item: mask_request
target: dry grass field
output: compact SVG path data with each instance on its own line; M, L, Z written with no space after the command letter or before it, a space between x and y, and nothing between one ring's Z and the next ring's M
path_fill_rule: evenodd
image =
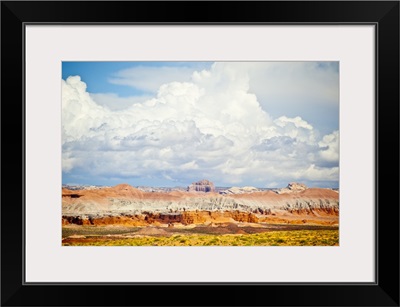
M294 228L294 230L282 229L277 228L272 230L268 229L261 230L256 228L250 231L253 227L246 228L233 231L225 231L225 234L220 230L227 227L215 228L214 232L204 228L202 234L200 230L188 229L170 231L160 228L130 228L122 227L114 230L112 234L105 234L108 230L105 228L98 228L95 235L90 229L84 228L77 231L69 229L64 230L63 246L339 246L339 231L337 227L312 228L308 227L303 229Z

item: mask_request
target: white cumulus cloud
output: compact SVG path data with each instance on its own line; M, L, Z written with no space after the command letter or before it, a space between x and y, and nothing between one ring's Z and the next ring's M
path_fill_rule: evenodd
M98 104L107 108L114 111L119 110L123 110L128 108L135 104L141 104L153 97L150 95L145 95L125 97L121 97L114 93L90 93L90 97Z
M218 185L244 184L264 187L271 184L296 180L338 182L338 131L321 137L319 132L308 122L299 116L294 117L282 116L274 119L262 108L257 96L250 90L251 74L234 63L214 63L211 69L193 72L186 81L158 80L160 84L154 97L138 102L129 103L129 107L122 109L112 109L97 96L87 92L85 83L77 76L72 76L62 81L62 110L63 172L78 176L125 179L130 178L164 180L189 183L204 178L214 181ZM175 75L167 73L170 77Z
M336 162L336 164L339 160L339 131L334 131L333 133L323 136L322 140L318 143L321 148L320 153L321 158L325 161L332 162Z

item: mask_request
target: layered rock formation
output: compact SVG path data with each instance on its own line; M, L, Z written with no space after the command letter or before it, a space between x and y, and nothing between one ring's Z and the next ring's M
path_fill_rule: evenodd
M111 225L140 226L167 224L172 225L178 223L185 225L196 224L201 224L213 222L236 222L255 223L261 221L255 214L250 212L230 211L219 212L197 211L186 212L184 211L177 213L156 213L144 212L141 214L132 215L106 216L84 215L80 216L63 216L62 223L64 225L74 224L79 225L98 225L96 226Z
M215 192L215 187L213 183L207 180L200 180L202 181L195 182L190 185L187 190L187 191L192 192L207 192L205 193L211 192Z
M239 188L233 189L231 194L204 193L195 193L187 191L155 192L145 192L126 184L106 188L87 190L74 190L62 189L62 204L63 224L94 225L120 224L141 226L156 223L166 224L175 223L187 224L194 223L202 223L218 219L223 220L241 222L257 222L270 221L274 219L281 221L295 216L310 217L339 216L339 193L330 189L310 188L306 189L304 185L291 183L283 192L254 190L254 188ZM193 185L196 192L208 192L207 186L211 192L214 186L211 182L205 180Z

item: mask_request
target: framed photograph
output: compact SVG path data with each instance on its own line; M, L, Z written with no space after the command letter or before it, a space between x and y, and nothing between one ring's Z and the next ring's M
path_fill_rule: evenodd
M328 1L186 2L111 2L3 1L1 5L1 108L2 112L1 259L1 305L6 306L171 306L399 306L399 1L378 1L332 2Z

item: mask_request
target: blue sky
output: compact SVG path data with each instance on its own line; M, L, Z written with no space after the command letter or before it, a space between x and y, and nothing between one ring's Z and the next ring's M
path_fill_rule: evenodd
M130 87L113 84L108 81L109 78L118 71L126 68L139 65L139 63L135 64L127 62L62 62L62 79L65 80L70 76L79 75L81 78L87 85L88 92L93 93L116 92L119 96L124 97L134 95L142 94L142 91Z
M65 80L70 76L79 75L83 81L87 84L87 90L91 93L116 93L121 97L126 97L146 94L148 91L130 86L121 85L110 82L110 79L119 72L127 69L139 67L160 67L164 66L173 67L191 67L194 69L201 69L210 67L212 63L210 62L62 62L62 79Z
M339 64L335 62L96 62L62 62L63 156L63 183L114 185L124 182L132 185L175 186L184 186L201 179L208 179L220 186L250 185L260 187L281 187L292 181L301 181L311 186L338 187L339 127Z

